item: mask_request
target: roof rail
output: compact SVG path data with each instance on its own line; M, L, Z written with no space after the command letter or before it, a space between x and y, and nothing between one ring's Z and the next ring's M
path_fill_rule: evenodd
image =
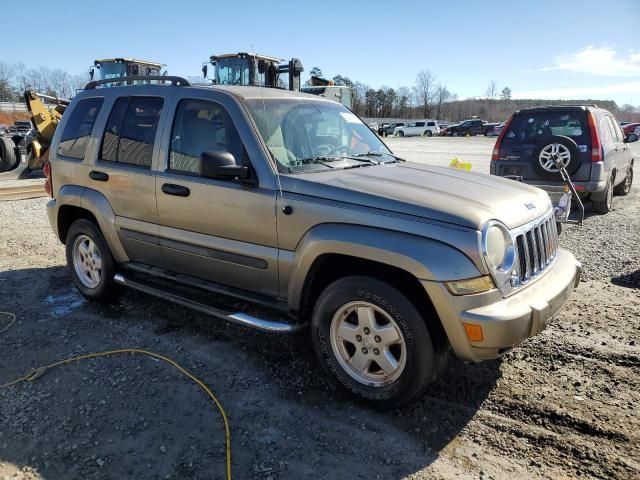
M158 81L170 81L173 86L190 86L190 83L185 79L179 76L155 75L136 75L138 76L117 77L115 78L92 81L86 84L85 90L95 89L97 86L105 84L122 84L123 82L138 81L147 81L151 80Z

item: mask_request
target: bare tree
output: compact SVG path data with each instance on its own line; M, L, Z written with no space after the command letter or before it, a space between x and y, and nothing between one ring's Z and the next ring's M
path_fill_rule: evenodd
M428 70L424 70L419 72L416 78L415 92L420 104L422 108L423 117L427 119L430 115L431 107L431 103L435 86L436 77Z
M488 86L485 94L487 98L492 100L496 98L498 95L498 88L495 80L491 80Z
M413 100L411 89L405 86L402 86L397 89L396 107L396 111L397 115L401 118L407 118L410 114L410 106Z
M13 101L13 90L11 85L11 81L13 73L13 70L11 66L3 62L0 62L0 101Z
M451 97L451 94L445 85L439 83L436 88L434 97L435 99L435 115L436 119L442 119L444 114L443 109L446 103L450 101Z

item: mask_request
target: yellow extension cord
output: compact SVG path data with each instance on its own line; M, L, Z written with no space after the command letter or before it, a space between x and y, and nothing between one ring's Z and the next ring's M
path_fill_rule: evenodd
M231 452L230 429L226 413L222 405L207 385L194 375L189 372L172 359L156 353L142 349L134 348L123 348L119 349L81 355L58 361L49 365L39 367L24 376L7 383L0 385L0 389L6 388L26 381L31 382L36 380L50 369L77 361L125 353L140 354L148 356L162 361L172 366L186 376L200 387L212 400L219 411L222 417L225 429L226 457L226 476L227 480L231 480L232 476L231 471ZM0 314L7 315L12 318L11 322L4 328L0 332L1 333L5 332L15 322L16 318L13 313L5 312L0 312Z

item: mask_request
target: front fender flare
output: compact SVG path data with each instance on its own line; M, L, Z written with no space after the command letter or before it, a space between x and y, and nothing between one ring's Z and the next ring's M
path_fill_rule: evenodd
M315 261L321 256L327 254L339 254L377 262L402 269L420 280L440 281L465 279L482 275L472 261L461 251L445 243L431 239L401 232L362 226L339 224L323 224L308 231L299 243L295 252L288 283L287 297L292 310L299 310L307 277Z

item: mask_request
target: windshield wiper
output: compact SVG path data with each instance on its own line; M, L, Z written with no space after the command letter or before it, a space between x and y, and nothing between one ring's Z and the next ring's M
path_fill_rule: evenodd
M363 153L360 153L352 155L352 157L378 157L387 156L391 157L396 161L402 162L406 162L406 160L399 157L390 153L374 152L367 152ZM391 163L389 162L377 162L380 163Z
M320 164L326 166L330 168L336 168L329 164L328 162L340 160L336 157L321 156L317 156L313 157L304 158L296 160L292 166L298 166L312 164Z

